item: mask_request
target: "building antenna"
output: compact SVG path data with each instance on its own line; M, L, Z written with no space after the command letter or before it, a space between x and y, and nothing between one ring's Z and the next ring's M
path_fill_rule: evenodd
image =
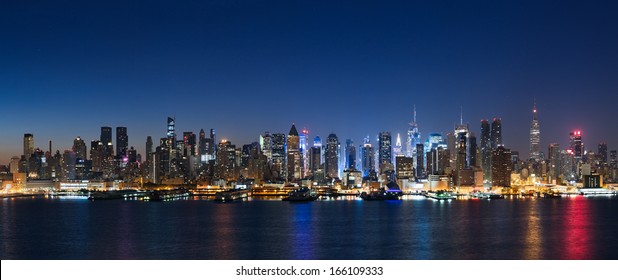
M414 123L416 123L416 114L417 116L416 111L416 107L414 103L413 109L414 107L413 111L414 119Z
M460 112L461 110L460 115L460 124L463 125L463 106L460 106Z

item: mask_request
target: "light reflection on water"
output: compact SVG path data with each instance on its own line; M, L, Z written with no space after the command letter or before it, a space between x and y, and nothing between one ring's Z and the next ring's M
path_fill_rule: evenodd
M0 258L6 259L276 259L618 259L618 244L613 239L618 233L618 226L613 217L618 210L615 198L588 199L581 197L556 199L528 198L524 199L435 201L416 196L406 196L400 201L364 201L354 197L321 200L304 203L284 202L272 197L253 197L246 201L219 203L207 200L183 200L163 202L129 201L120 200L102 201L32 198L5 199L0 202Z

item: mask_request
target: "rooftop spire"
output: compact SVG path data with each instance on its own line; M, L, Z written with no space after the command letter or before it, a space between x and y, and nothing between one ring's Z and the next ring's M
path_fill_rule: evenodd
M414 119L414 123L416 123L416 114L417 116L416 112L416 108L414 103L413 109L414 107L413 111Z
M460 124L463 125L463 106L460 106Z
M533 119L536 120L537 120L537 113L536 102L536 98L534 98L533 107Z

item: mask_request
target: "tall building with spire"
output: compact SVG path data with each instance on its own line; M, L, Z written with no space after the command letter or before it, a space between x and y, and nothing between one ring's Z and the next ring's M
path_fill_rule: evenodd
M540 160L540 151L539 147L540 141L540 131L539 122L537 118L537 114L536 101L534 102L533 111L533 119L531 123L530 130L530 158L536 160Z
M416 117L417 116L416 109L415 105L414 104L413 115L413 120L410 124L407 134L405 155L408 157L412 157L416 156L416 145L421 143L421 136L419 131L417 122Z
M303 128L299 134L299 150L301 158L301 170L302 176L303 178L307 176L308 175L309 165L309 131L305 128Z
M396 142L394 147L393 148L393 152L395 156L403 156L402 146L400 134L398 133L397 132ZM416 146L415 147L416 149Z

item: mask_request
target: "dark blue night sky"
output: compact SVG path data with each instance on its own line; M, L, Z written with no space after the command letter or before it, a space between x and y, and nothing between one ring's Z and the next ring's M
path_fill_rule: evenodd
M502 117L504 143L527 158L532 104L536 96L539 112L542 152L551 141L566 146L570 130L581 129L586 149L596 151L597 142L606 141L610 149L618 149L617 111L618 97L618 1L345 1L222 1L5 1L0 10L0 106L4 121L0 136L0 164L7 164L12 155L21 155L23 133L34 133L36 146L47 149L47 140L54 140L54 150L71 148L73 138L79 135L87 141L98 139L101 126L128 126L129 144L142 153L147 134L156 139L164 137L166 116L176 116L178 132L215 128L219 138L226 138L239 146L256 140L265 131L287 133L292 123L310 130L310 137L335 132L343 143L349 137L359 145L367 134L374 140L379 131L399 132L404 140L413 105L417 106L419 127L424 141L430 132L451 132L463 105L464 119L478 136L481 118Z

